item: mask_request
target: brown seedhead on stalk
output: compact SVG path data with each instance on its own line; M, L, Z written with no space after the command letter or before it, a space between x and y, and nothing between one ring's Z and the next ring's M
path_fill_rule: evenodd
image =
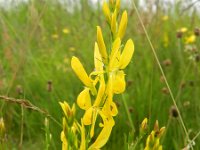
M180 84L180 88L182 89L185 88L186 84L183 80Z
M174 118L177 118L178 116L178 112L175 106L173 104L170 108L170 116Z
M198 62L200 61L200 55L199 54L195 56L195 61Z
M177 31L176 36L176 37L180 39L181 37L182 39L183 33L181 31Z
M163 65L166 66L170 66L172 63L170 59L167 59L163 61Z
M47 83L47 91L50 92L52 91L52 81L50 79Z
M164 87L163 87L161 91L162 91L163 94L169 94L169 92L168 88Z
M129 112L132 113L133 113L134 110L133 107L129 107Z
M194 81L190 80L192 81L189 81L189 84L192 88L194 85Z
M195 37L196 36L200 36L200 28L197 28L197 26L194 30Z

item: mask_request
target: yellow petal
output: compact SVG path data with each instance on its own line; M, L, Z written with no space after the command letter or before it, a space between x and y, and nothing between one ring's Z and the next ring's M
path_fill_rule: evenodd
M91 98L90 97L89 88L85 88L78 96L77 101L78 106L82 109L86 110L90 108L91 106Z
M92 87L92 83L85 70L83 66L77 57L73 56L71 62L71 66L73 70L77 76L83 83L85 85L88 87Z
M108 22L110 23L111 19L111 15L109 7L107 2L104 2L103 5L103 12Z
M121 22L120 20L119 28L117 36L121 38L119 39L122 39L126 31L127 23L128 22L127 13L125 10L122 15Z
M98 44L95 42L94 55L94 61L95 67L95 71L100 72L98 71L103 71L103 64L101 56L99 50Z
M126 84L125 79L125 75L123 71L117 71L113 79L113 93L118 94L123 93L125 90Z
M111 30L115 38L117 24L117 11L115 8L114 14L113 12L111 19L112 17L111 22Z
M102 76L100 76L100 84L97 96L95 102L94 101L94 106L98 107L102 101L103 95L104 97L105 88L105 84L104 77Z
M106 63L107 65L107 59L108 55L107 57L107 52L103 37L101 29L98 25L97 28L97 41L99 48L100 53L103 61L105 65Z
M134 45L132 40L130 39L129 39L126 44L124 48L120 57L120 69L122 69L126 68L126 67L129 63L131 60L132 56L134 52Z
M116 0L116 4L115 7L117 11L118 12L119 12L121 0Z
M93 150L102 148L107 142L111 133L113 125L114 125L113 122L114 121L112 117L108 117L101 114L103 121L104 121L104 125L102 130L98 136L96 140L89 148L89 150Z
M93 115L91 116L93 116L92 120L92 124L90 132L90 137L91 139L94 135L94 132L96 120L97 119L98 111L97 110L93 110Z
M85 129L82 118L81 121L81 139L80 150L86 150L86 146L85 135Z
M91 107L87 110L86 111L83 117L83 124L86 125L91 125L92 123L92 122L93 108Z
M60 105L66 117L69 117L71 113L69 112L71 111L70 107L68 103L64 101L63 103L61 102L59 102Z
M118 69L114 67L116 63L116 61L119 62L118 58L118 54L120 53L118 53L120 48L121 42L120 38L115 38L117 39L113 42L112 49L110 57L109 67L109 71L113 71L114 69Z
M62 148L62 150L68 150L68 143L64 133L64 131L62 131L61 134Z

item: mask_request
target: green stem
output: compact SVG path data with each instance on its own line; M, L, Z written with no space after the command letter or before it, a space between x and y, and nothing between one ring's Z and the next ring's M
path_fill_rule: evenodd
M130 125L132 129L133 133L135 133L135 130L132 118L131 119L131 115L128 109L127 103L125 99L124 94L122 94L122 99L124 106L125 109L128 117L128 119L130 123Z

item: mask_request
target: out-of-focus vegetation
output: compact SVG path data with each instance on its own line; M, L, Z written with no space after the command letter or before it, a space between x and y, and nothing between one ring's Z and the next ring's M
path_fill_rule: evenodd
M50 145L49 149L61 149L60 133L62 129L62 111L58 102L65 100L71 104L76 101L76 97L81 90L83 85L78 80L72 71L70 64L71 57L74 55L78 56L84 64L84 67L90 72L94 69L93 62L93 49L96 38L96 26L100 25L104 31L105 42L109 43L109 34L106 22L99 4L94 10L85 0L81 4L82 9L75 8L73 13L68 12L63 4L53 1L31 1L8 10L0 9L0 108L0 115L4 120L5 132L5 136L1 137L0 142L6 145L7 149L45 149L46 145L45 134L46 134L45 117L49 118ZM164 150L170 149L179 150L187 145L186 136L183 129L177 112L153 54L145 33L140 23L135 11L132 7L128 9L128 17L129 19L125 39L130 38L134 39L135 51L132 61L126 69L126 74L127 88L124 94L113 98L117 101L119 114L116 118L116 124L113 130L110 138L104 149L123 149L128 142L128 135L132 136L131 128L122 101L122 96L126 100L136 129L135 136L138 134L141 122L145 117L149 118L151 129L158 118L160 126L166 126L165 134L161 141ZM157 8L157 12L152 12L151 8L145 10L139 9L142 20L157 54L179 109L190 138L193 139L200 130L200 100L200 17L197 11L191 11L192 6L185 9L180 9L180 3L176 4L172 10L165 11L160 4ZM200 149L200 138L196 137L194 149ZM17 99L25 99L30 100L31 104L26 101L17 101ZM15 98L10 100L9 96ZM78 114L82 114L81 110Z

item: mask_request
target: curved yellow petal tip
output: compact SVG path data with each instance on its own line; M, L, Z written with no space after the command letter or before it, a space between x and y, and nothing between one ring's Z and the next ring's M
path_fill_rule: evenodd
M77 76L83 83L85 85L88 87L91 87L92 85L92 83L83 66L80 61L77 57L73 56L71 60L71 66L73 70Z
M117 36L121 38L122 39L126 31L126 29L128 21L127 11L124 11L122 15L120 23L118 32Z
M100 27L101 26L97 26L97 42L99 47L99 51L101 55L103 61L105 65L106 62L107 64L107 59L108 57L106 48L102 33L102 31Z
M130 62L134 52L134 44L132 40L133 39L129 39L126 44L121 55L120 60L120 69L122 69L126 68L126 67Z

